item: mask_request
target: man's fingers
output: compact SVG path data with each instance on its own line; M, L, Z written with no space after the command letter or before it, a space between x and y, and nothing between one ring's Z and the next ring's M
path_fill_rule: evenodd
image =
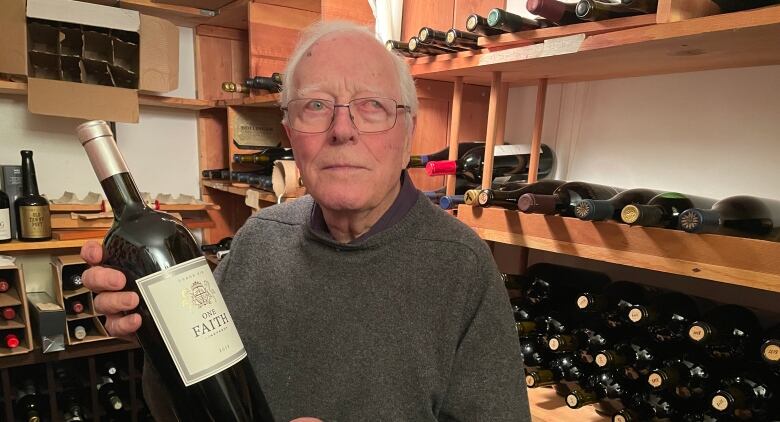
M97 266L87 269L82 275L82 279L84 286L94 292L98 293L104 291L112 291L121 290L125 285L126 280L124 274L116 270Z
M82 259L84 259L90 266L98 265L102 262L103 254L103 250L101 245L97 241L91 240L85 243L81 249L80 255Z
M99 313L108 315L131 311L137 307L139 302L139 297L135 292L131 292L107 292L101 293L95 296L94 301L95 310Z
M106 323L105 326L109 334L115 337L130 337L141 327L141 318L139 314L134 313L123 316L119 314L107 315Z

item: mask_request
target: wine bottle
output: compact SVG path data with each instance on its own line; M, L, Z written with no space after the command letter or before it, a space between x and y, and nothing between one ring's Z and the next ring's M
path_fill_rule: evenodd
M15 410L17 415L22 417L22 420L29 422L38 422L42 415L42 409L38 392L35 383L32 379L26 379L17 393Z
M424 168L428 162L435 161L447 160L449 156L449 146L443 149L433 153L427 154L411 155L407 168ZM470 142L462 142L458 143L458 151L457 155L459 159L461 157L472 149L478 147L484 147L484 142L476 141Z
M467 50L477 50L480 48L478 44L478 36L472 33L463 31L454 28L450 28L446 33L445 37L447 46L452 47L458 47Z
M62 417L64 422L86 422L86 413L83 406L81 404L78 397L75 392L71 390L63 393L63 397L62 401L63 405L62 412Z
M413 52L409 50L409 43L393 40L388 40L385 44L386 49L389 51L394 52L406 57L414 58L424 56L424 54L418 53Z
M780 0L712 0L715 4L719 6L721 13L727 13L745 10L773 5L780 4Z
M621 218L624 223L649 227L654 227L677 228L680 213L690 208L699 207L709 207L715 202L710 199L689 196L674 192L665 192L654 197L645 204L633 204L625 206L621 212Z
M228 92L248 93L252 90L264 90L272 93L281 92L282 79L282 75L278 73L274 73L269 77L256 76L248 79L242 84L230 81L223 82L221 87L223 91Z
M658 0L621 0L619 5L629 10L633 10L645 14L656 13Z
M719 378L719 374L713 372L711 367L688 355L679 355L664 361L659 368L652 370L647 378L648 385L655 391L665 391L671 393L684 400L692 399L696 400L706 398Z
M439 200L439 206L444 210L456 209L459 204L463 204L465 200L464 195L444 195Z
M620 410L624 407L622 401L627 399L634 393L635 389L631 382L609 371L601 371L589 376L585 384L582 388L572 391L566 398L567 406L573 409L578 409L591 404L598 404L598 407L601 412L611 414Z
M408 43L409 50L414 53L420 53L428 55L448 54L457 52L457 50L444 46L440 46L433 44L427 44L420 41L418 37L411 37Z
M612 419L613 422L635 422L658 421L678 421L684 408L672 395L655 392L639 392L634 394L625 401L626 407L615 414Z
M152 210L145 204L105 122L91 121L78 126L78 134L114 212L115 221L104 240L104 265L121 270L127 279L125 289L139 293L140 301L137 310L143 321L136 335L170 393L175 411L180 420L232 421L273 421L271 413L210 269L193 236L182 223L169 215ZM188 291L193 305L190 310L181 306L182 291ZM160 329L167 331L167 342L162 339ZM204 336L206 331L212 331L210 336ZM211 330L220 328L218 334Z
M2 308L2 315L5 320L13 320L16 316L17 315L15 309L11 306L7 306Z
M491 36L498 35L508 32L503 30L496 28L491 27L488 23L487 19L480 15L472 14L467 17L466 23L466 27L467 31L484 36Z
M559 352L574 353L587 362L594 362L592 349L594 345L603 345L609 342L603 333L603 329L599 332L589 327L574 328L569 334L558 334L551 337L548 341L548 348L554 352Z
M456 51L463 51L468 49L457 45L449 45L447 42L447 32L436 30L429 27L422 27L418 33L418 41L427 45L434 45L440 47L447 48Z
M678 347L686 342L690 325L700 317L698 304L689 296L675 292L667 292L656 296L647 305L639 304L631 307L628 312L628 320L639 327L643 327L650 338L666 347Z
M550 356L543 344L544 340L543 336L539 335L532 335L520 339L520 349L524 367L527 373L542 369L549 364Z
M17 219L19 240L28 241L43 241L51 239L51 222L49 205L48 200L39 194L35 169L33 158L33 152L28 150L21 151L22 161L22 177L23 183L22 194L15 200L15 208Z
M271 175L261 174L249 174L246 179L246 183L253 187L272 192L273 190L273 181Z
M600 221L610 219L621 221L621 212L624 207L631 204L645 204L661 192L648 189L630 189L621 192L611 198L605 200L583 199L576 204L574 210L576 216L582 220L595 221Z
M704 314L701 319L691 324L688 332L690 340L702 347L706 354L713 359L724 359L735 361L744 359L757 360L755 354L759 349L759 345L761 333L761 326L755 314L751 311L738 305L726 304L711 309Z
M472 206L476 206L478 203L478 199L480 191L480 189L476 188L478 189L471 189L464 192L464 204Z
M531 184L523 185L517 189L509 191L486 189L479 192L478 205L482 207L498 206L512 210L517 209L517 202L520 197L526 193L541 194L552 194L555 190L566 182L557 180L541 180Z
M646 302L646 290L640 285L631 282L623 281L617 281L606 285L601 292L584 292L577 297L576 302L577 307L581 312L588 313L605 313L622 307L626 312L632 305Z
M10 203L8 195L4 191L0 190L0 243L10 242L12 239L11 225L10 218Z
M609 278L603 273L576 268L544 263L538 263L529 267L527 271L531 281L526 293L526 298L532 306L552 309L566 313L572 313L575 308L576 298L587 292L598 292L609 284Z
M248 164L252 164L266 166L272 166L275 161L280 160L294 160L292 148L281 148L273 147L271 148L266 148L259 152L251 154L234 154L233 159L234 163Z
M114 381L111 377L104 375L98 381L97 388L99 397L105 409L116 411L123 409L124 405L115 387Z
M542 17L548 21L556 25L566 25L584 22L576 16L576 4L563 2L558 0L528 0L526 3L527 10L531 13Z
M78 324L73 327L72 334L73 338L77 340L81 340L85 339L88 333L86 328L84 325Z
M230 170L226 168L222 168L224 169L219 169L203 170L202 173L203 178L209 179L226 180L230 180Z
M456 161L431 161L426 164L426 172L429 176L450 175L458 175L473 183L481 183L484 165L485 147L476 147L467 152ZM506 155L498 155L494 157L492 177L507 175L524 175L527 179L530 154L526 153L518 153ZM540 155L539 176L543 177L551 171L553 160L552 150L546 145L542 145L542 150Z
M7 279L0 278L0 293L4 293L8 291L10 288L10 284Z
M533 213L550 215L559 214L563 216L574 216L574 207L580 201L586 199L607 199L616 195L621 189L613 187L583 182L569 182L559 186L552 194L545 195L530 193L522 195L517 202L517 206L520 211L527 213Z
M573 354L564 354L555 359L550 362L550 368L558 384L556 387L558 393L565 396L570 392L579 389L586 383L587 379L593 372L591 366L583 362Z
M66 308L68 313L77 314L84 312L85 308L83 303L79 300L78 299L74 299L72 300L67 300L66 303Z
M15 333L9 333L4 336L4 346L10 349L14 349L20 345L20 340L19 336Z
M780 385L778 385L777 380L765 375L756 370L748 370L723 379L720 383L720 388L712 395L711 406L715 411L739 420L769 421L771 416L775 416L780 407L777 397L780 392Z
M507 32L516 32L525 30L538 29L548 26L546 23L540 20L531 19L511 13L499 8L492 8L488 14L487 19L488 26Z
M598 353L595 357L595 362L597 366L603 370L613 370L618 372L627 378L635 381L646 380L650 373L658 364L660 358L659 353L669 353L669 351L662 351L658 348L639 338L635 338L630 341L618 344L611 348Z
M641 14L642 12L626 7L620 3L610 2L610 3L594 0L580 0L577 4L575 10L577 19L588 21L596 21Z
M780 324L778 324L768 330L764 333L760 350L761 356L764 362L768 364L770 369L780 377Z
M780 226L780 202L748 196L733 196L718 201L709 209L691 208L682 212L679 217L680 227L684 231L694 233L714 233L741 236L764 236L770 234L776 226Z
M201 250L206 253L214 254L219 251L223 251L231 249L230 248L233 237L225 237L218 242L214 244L201 245Z
M71 274L62 278L62 290L68 290L72 291L83 287L82 275L79 273L74 273L76 274Z

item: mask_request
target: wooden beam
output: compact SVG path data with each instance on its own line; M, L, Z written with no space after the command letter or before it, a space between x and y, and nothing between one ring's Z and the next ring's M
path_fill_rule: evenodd
M657 8L657 23L664 23L680 21L705 16L714 15L720 13L720 7L710 0L659 0Z
M537 181L538 171L540 156L541 140L544 118L544 113L548 83L548 79L540 79L538 83L537 95L533 133L532 132L531 149L529 167L528 182L532 183Z
M458 156L458 146L460 134L461 116L463 93L464 86L462 77L456 77L453 93L452 107L452 111L450 123L449 144L449 160L457 160ZM455 193L456 179L457 175L448 175L446 178L446 195L452 195Z
M496 145L500 145L505 143L505 136L506 122L508 98L508 93L510 85L507 83L502 83L501 89L499 95L498 112L496 126L497 124L496 135Z
M489 102L487 131L482 179L482 189L488 189L491 187L492 181L494 155L494 147L496 143L496 135L498 110L498 106L502 82L502 76L501 72L492 72L492 78Z

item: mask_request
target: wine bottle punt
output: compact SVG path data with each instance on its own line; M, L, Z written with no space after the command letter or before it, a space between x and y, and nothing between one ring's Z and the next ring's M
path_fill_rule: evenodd
M114 212L115 221L104 240L104 265L124 272L127 282L124 289L139 293L140 302L136 310L141 316L143 322L136 334L144 350L169 391L174 411L181 421L274 421L239 335L212 274L193 236L181 222L167 214L152 210L145 203L118 149L108 125L102 121L90 121L77 127L78 135ZM182 306L182 298L187 299L186 306Z

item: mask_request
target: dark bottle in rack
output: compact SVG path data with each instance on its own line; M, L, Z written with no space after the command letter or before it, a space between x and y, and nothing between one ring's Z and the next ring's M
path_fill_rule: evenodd
M594 314L607 312L621 308L627 312L632 305L646 303L647 291L645 288L638 284L626 281L618 281L610 283L599 292L584 292L577 297L576 302L577 307L581 312Z
M625 401L626 407L615 414L612 418L613 422L636 422L659 421L678 421L684 409L676 399L672 395L654 392L640 392L634 394Z
M640 3L636 3L634 7L629 7L621 3L611 2L605 2L597 0L581 0L577 4L575 10L577 18L587 21L596 21L635 15L645 13L653 13L651 12L641 12L636 6Z
M450 47L458 47L467 50L475 50L480 48L478 44L478 36L472 33L463 31L454 28L450 28L446 33L446 45Z
M230 177L230 170L226 168L221 169L202 170L202 177L207 179L224 180L228 180Z
M83 287L82 277L81 273L72 273L66 275L63 271L63 275L62 286L63 290L67 290L71 291L76 290Z
M627 401L628 399L636 390L635 384L611 371L601 371L589 376L585 384L579 389L572 391L566 398L566 403L570 408L577 409L592 404L597 406L596 408L599 413L611 415L624 408L623 401Z
M620 343L609 349L596 354L595 359L596 365L603 370L612 370L618 372L627 378L636 381L642 381L646 380L652 370L657 366L659 359L660 348L654 347L641 339L637 338L628 342ZM664 351L664 353L669 353L669 351Z
M488 14L487 19L488 26L507 32L516 32L526 30L542 28L548 26L546 22L539 20L531 19L511 13L499 8L492 8Z
M464 200L464 195L444 195L439 200L439 205L441 209L448 210L455 209L459 204L463 204L465 199Z
M426 172L429 176L452 175L458 175L473 183L481 183L483 174L485 147L477 147L472 149L455 161L431 161L426 164ZM527 179L530 154L520 153L508 155L498 155L494 157L492 178L507 175L524 175ZM542 145L540 157L539 172L540 177L546 176L550 172L553 162L552 150L546 145Z
M87 337L88 333L86 322L81 321L73 325L71 331L72 337L76 340L83 340Z
M447 44L447 32L436 30L429 27L422 27L418 33L418 41L427 45L433 45L457 51L461 51L466 50L466 48L453 44L454 45Z
M745 10L779 4L780 4L780 0L711 0L718 5L722 13L727 13Z
M520 341L520 349L525 369L527 373L542 369L548 365L551 357L544 346L544 340L542 336L538 335L532 335L524 337Z
M584 22L576 16L576 3L568 3L558 0L527 0L526 5L527 10L531 13L543 17L548 21L556 25L566 25Z
M394 40L389 40L385 42L385 46L388 51L395 52L407 57L414 58L424 56L424 54L419 53L415 53L409 50L409 45L407 42L403 42Z
M427 162L447 160L449 156L449 146L443 149L433 153L411 155L407 168L425 168ZM460 158L467 152L472 149L478 147L484 147L484 142L479 142L476 141L472 142L462 142L458 143L458 148L457 157Z
M593 372L592 366L582 361L575 354L565 354L550 362L550 367L557 378L556 391L559 395L565 396L571 392L582 388L582 386L586 385L587 379Z
M38 422L42 416L42 407L37 389L35 383L32 379L26 379L17 393L15 407L15 411L18 416L22 417L22 420L29 422Z
M651 371L647 378L647 382L650 388L656 391L665 391L671 393L684 400L703 400L713 390L713 386L719 378L718 374L713 372L711 367L695 357L683 354L663 361L660 367Z
M12 241L12 230L10 218L11 218L10 211L10 201L8 195L4 191L0 190L0 243L4 243Z
M164 293L170 291L180 292L181 288L204 289L210 293L211 303L207 306L217 315L223 315L228 321L232 321L208 265L193 236L182 223L168 215L150 209L144 202L119 152L108 125L101 121L91 121L78 126L79 138L85 148L115 215L115 221L103 243L105 254L104 265L122 270L128 280L125 288L138 292L141 299L137 310L144 321L136 335L172 397L174 410L180 419L198 421L248 421L263 422L274 420L234 325L222 325L220 333L206 340L191 336L192 330L172 326L165 317L166 312L187 312L179 305L165 307L166 300L175 297L181 298L180 293ZM192 374L205 373L203 377L193 377L178 370L173 358L184 361L190 352L210 355L209 366L194 370ZM166 324L170 341L163 342L157 323ZM190 317L194 321L202 321L200 308ZM228 357L221 353L228 345L233 350ZM153 310L149 301L156 304Z
M689 296L675 292L666 292L656 296L646 305L641 304L633 306L628 310L627 319L639 327L643 327L649 338L668 347L675 347L685 342L690 324L699 318L698 304Z
M694 343L700 345L708 356L715 359L725 359L734 361L741 359L758 360L758 354L761 332L761 326L759 320L752 311L737 305L728 304L718 306L709 310L697 321L691 324L688 332L690 340Z
M721 414L731 417L736 420L766 421L775 420L771 416L776 416L780 406L779 395L780 391L777 380L755 370L751 370L738 373L720 380L720 387L712 396L710 403L713 410Z
M709 209L691 208L682 212L679 219L681 229L688 232L697 233L713 233L740 236L765 236L770 234L780 222L780 202L748 196L733 196L718 201Z
M478 198L478 205L482 207L498 206L513 210L517 208L517 202L520 197L526 193L543 194L551 194L565 182L563 181L548 179L525 185L513 190L506 191L500 190L487 189L480 191Z
M2 315L3 319L8 320L13 320L16 316L17 314L15 309L11 306L7 306L2 308Z
M97 386L98 393L102 406L108 410L118 411L124 408L125 404L118 393L112 377L105 375L99 378Z
M250 164L266 166L272 166L275 160L294 160L292 149L288 148L275 148L267 148L259 152L251 154L234 154L233 159L234 163L245 164Z
M518 199L518 209L523 212L551 215L559 214L563 216L574 216L574 208L577 203L584 199L607 199L612 197L617 194L620 190L619 188L583 182L568 182L558 187L553 194L546 195L534 194L525 194Z
M2 293L6 292L10 289L10 285L9 281L3 278L0 278L0 293Z
M409 50L413 53L417 53L429 55L448 54L452 53L457 52L457 50L444 46L440 46L433 44L427 44L420 41L418 37L410 37L408 44Z
M466 23L466 27L467 31L484 36L492 36L501 34L506 33L506 31L496 28L491 27L488 23L487 18L476 14L472 14L467 17Z
M709 199L689 196L675 192L665 192L654 197L646 204L633 204L625 206L621 212L621 218L624 223L649 227L678 228L679 214L690 208L705 206L708 207L715 201Z
M774 372L779 379L780 377L780 324L779 324L767 330L763 335L760 349L761 357L765 363L769 366L770 370Z
M224 251L229 250L232 242L233 237L225 237L218 242L214 244L201 245L201 250L204 252L213 254L220 251Z
M532 264L528 269L528 274L531 281L526 293L527 299L532 306L543 307L547 310L552 310L568 314L574 311L576 298L584 292L598 292L609 284L609 279L604 273L545 263Z
M15 200L15 209L17 220L19 240L28 241L43 241L51 239L51 222L49 205L48 200L39 194L38 189L37 180L33 158L33 152L28 150L21 151L22 161L22 179L23 183L22 194Z
M622 210L626 205L635 204L644 204L648 202L660 192L648 189L630 189L621 192L611 198L604 200L584 199L580 201L575 205L574 212L577 217L583 220L594 221L599 221L611 219L621 221L620 215Z
M19 346L21 342L20 337L21 339L21 330L9 333L5 333L3 337L3 346L10 349L14 349Z
M66 312L73 314L79 314L85 311L85 307L83 303L80 299L76 298L77 299L69 299L65 301L66 308Z

